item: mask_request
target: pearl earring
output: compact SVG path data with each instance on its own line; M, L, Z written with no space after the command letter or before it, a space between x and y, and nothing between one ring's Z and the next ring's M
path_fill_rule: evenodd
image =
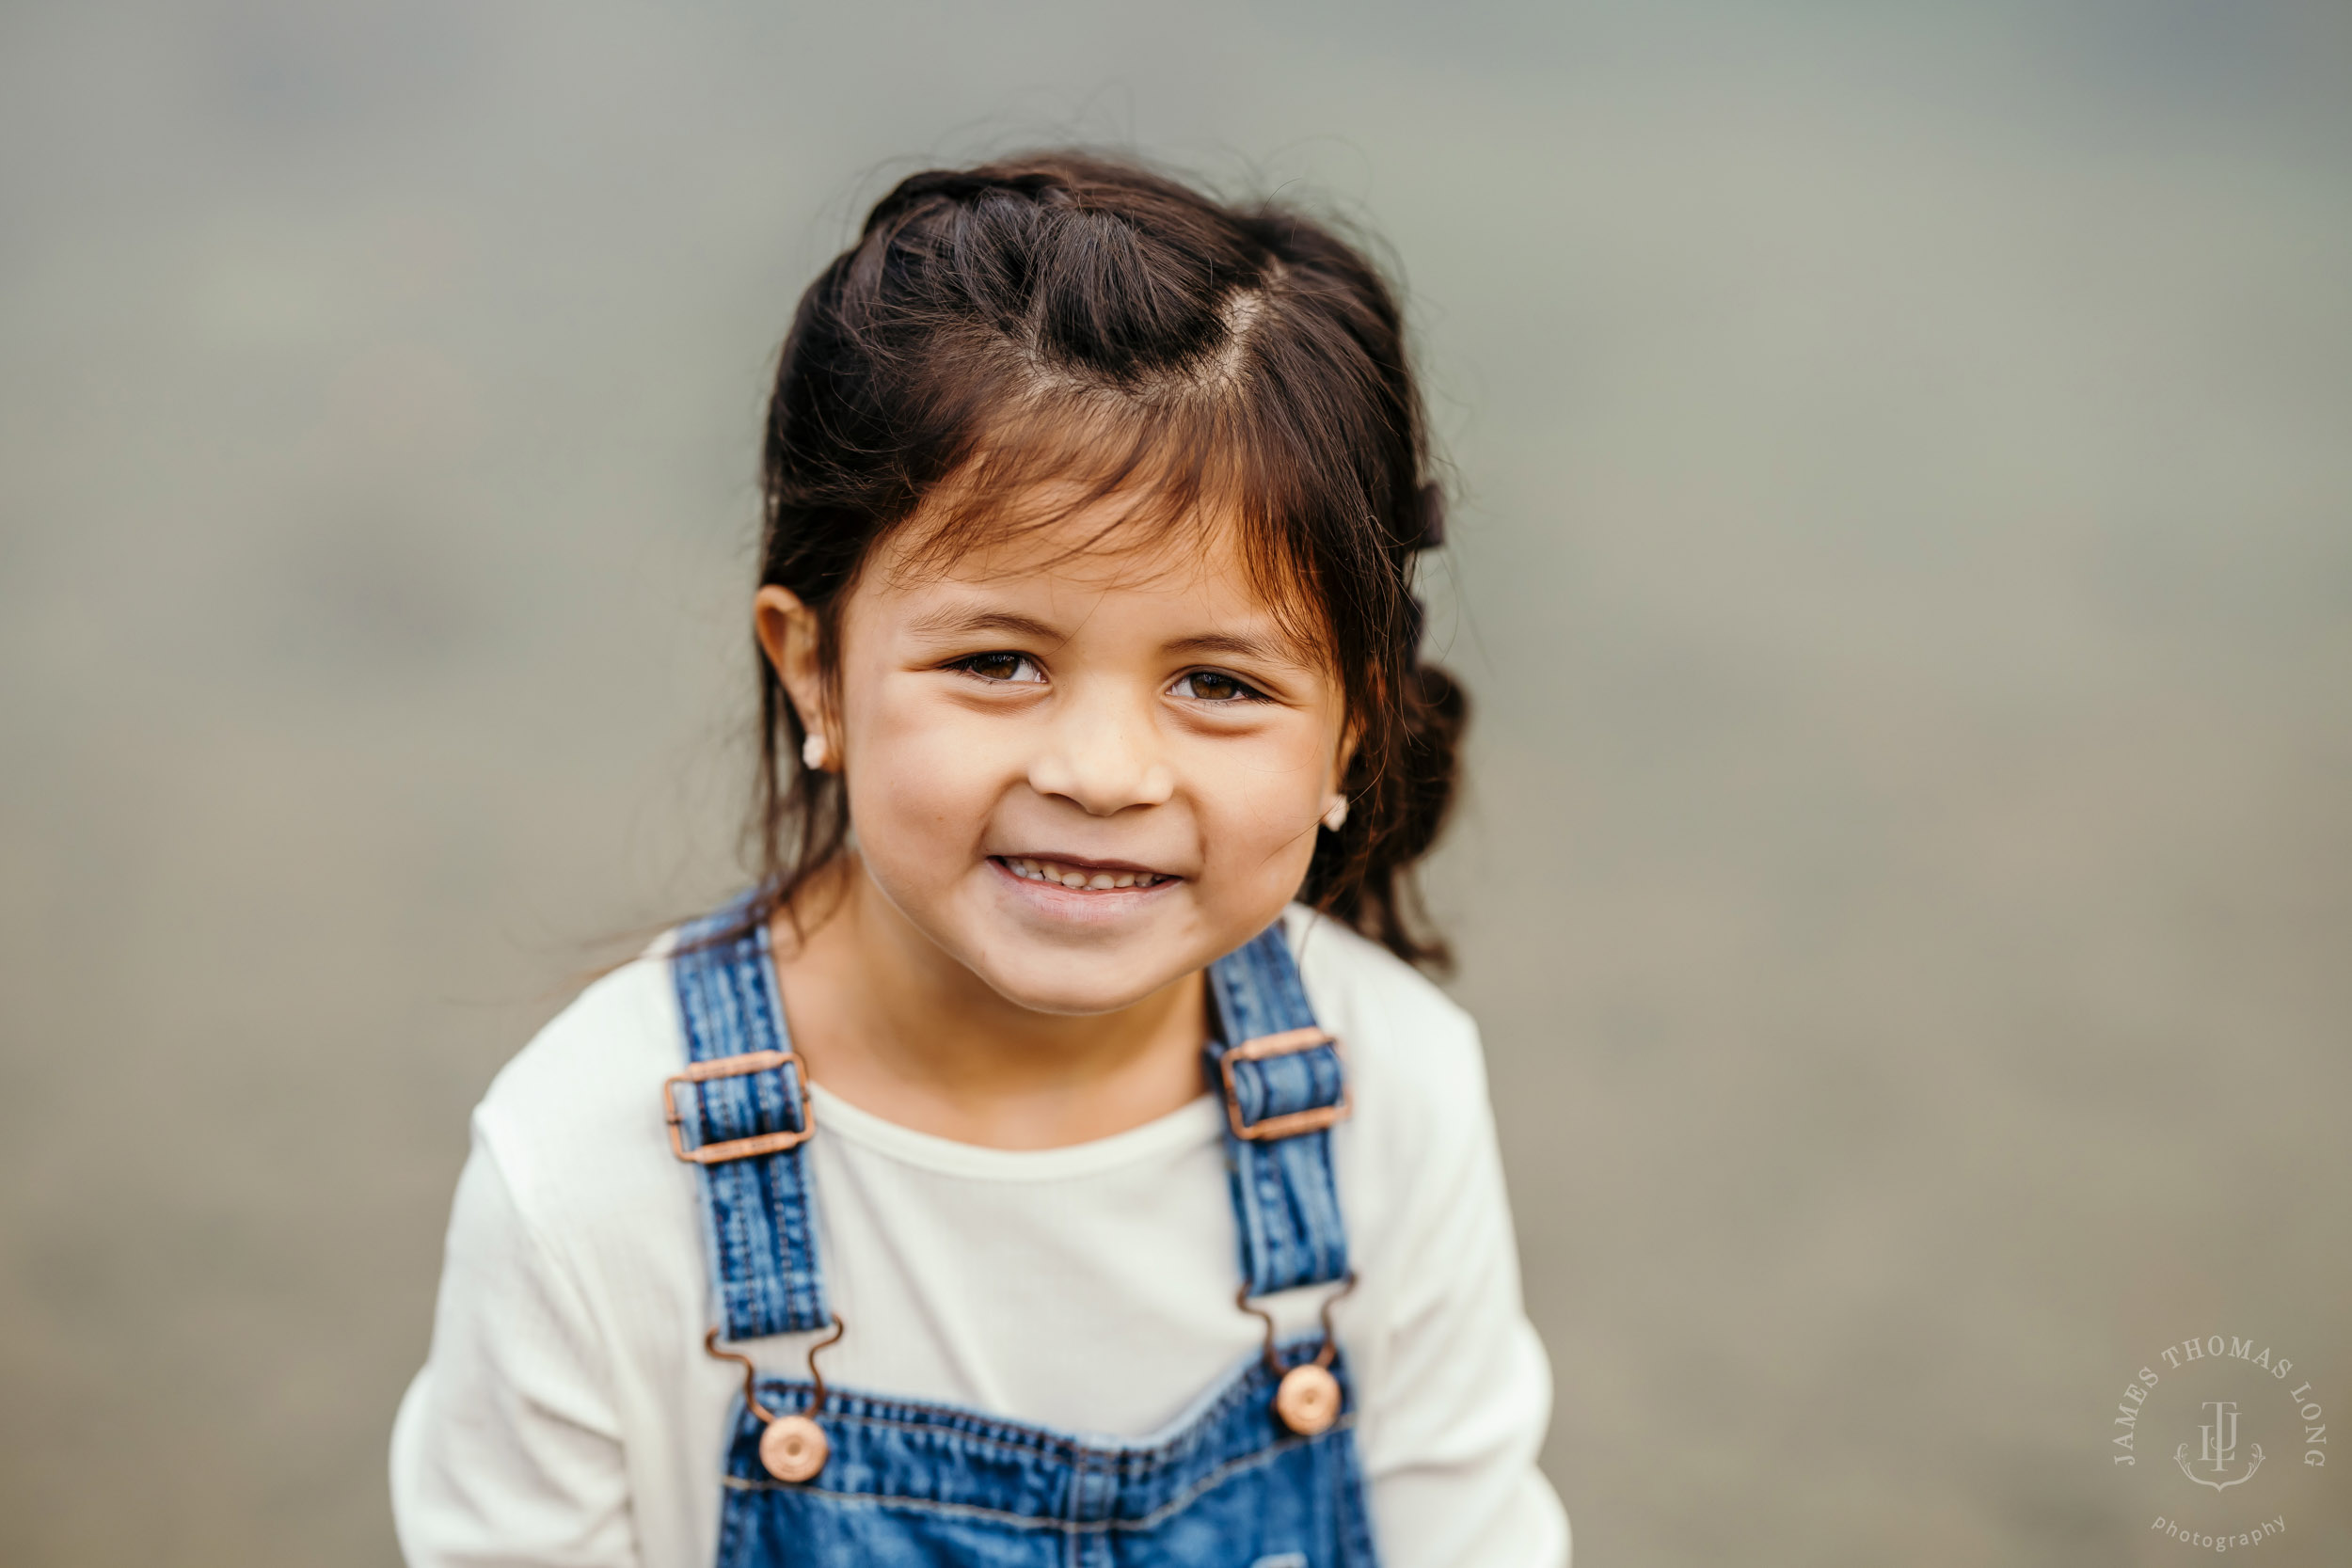
M1321 819L1324 826L1336 834L1343 826L1348 816L1349 803L1345 796L1335 796Z
M823 771L829 760L830 749L826 736L822 733L812 732L805 737L802 751L802 759L805 767L812 771Z

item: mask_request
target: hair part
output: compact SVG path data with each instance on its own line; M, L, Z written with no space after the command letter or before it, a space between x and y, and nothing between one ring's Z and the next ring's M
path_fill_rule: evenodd
M1232 520L1251 583L1301 642L1322 649L1342 688L1354 749L1343 785L1351 811L1341 832L1322 830L1299 896L1413 962L1444 964L1448 949L1429 927L1411 878L1451 807L1467 698L1446 672L1419 658L1423 614L1412 590L1418 552L1442 539L1441 511L1395 296L1371 262L1320 222L1273 203L1229 207L1141 167L1081 153L1051 152L907 178L874 207L858 239L803 294L780 360L764 438L761 583L782 585L818 614L819 665L836 670L840 606L881 544L921 516L924 532L907 541L910 562L944 564L979 532L1042 527L1116 499L1088 547L1132 529L1155 537L1211 517ZM802 719L763 656L758 769L747 836L762 891L746 915L765 919L842 854L850 830L841 778L801 767Z

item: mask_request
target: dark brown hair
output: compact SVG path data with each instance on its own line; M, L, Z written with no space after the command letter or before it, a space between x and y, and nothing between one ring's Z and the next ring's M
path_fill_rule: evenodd
M1408 870L1434 842L1451 802L1466 698L1449 675L1418 658L1423 617L1412 585L1417 554L1442 538L1441 512L1395 297L1373 264L1326 225L1276 204L1225 205L1136 166L1057 151L906 178L870 212L859 238L804 293L782 352L766 430L761 584L780 584L818 612L820 662L834 666L840 603L879 541L918 511L938 518L916 550L943 561L977 530L1036 526L1038 481L1053 481L1057 515L1113 496L1126 499L1115 526L1200 527L1205 507L1237 524L1252 578L1341 679L1356 749L1343 786L1352 807L1342 832L1321 831L1300 896L1412 961L1443 963L1445 945L1426 929ZM749 836L764 892L752 912L771 911L843 849L850 822L840 778L799 767L802 721L763 657L758 775Z

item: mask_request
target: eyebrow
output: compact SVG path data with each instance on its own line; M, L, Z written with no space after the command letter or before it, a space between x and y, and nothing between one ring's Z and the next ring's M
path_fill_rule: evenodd
M916 617L911 627L917 636L962 636L984 632L1000 632L1020 638L1056 643L1067 641L1067 634L1036 619L1006 611L948 609L934 610Z
M1247 635L1217 633L1182 639L1167 645L1167 652L1186 655L1226 655L1250 659L1291 665L1298 663L1295 655L1283 644L1274 641Z

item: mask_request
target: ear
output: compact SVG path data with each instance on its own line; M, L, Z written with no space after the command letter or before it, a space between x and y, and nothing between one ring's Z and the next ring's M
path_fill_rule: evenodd
M1351 720L1343 727L1337 747L1329 778L1329 792L1336 795L1343 792L1345 782L1361 736L1361 726Z
M759 588L755 598L755 631L758 643L787 693L805 731L823 737L835 756L840 752L839 737L834 733L826 683L818 656L818 625L817 613L787 589L771 583Z

